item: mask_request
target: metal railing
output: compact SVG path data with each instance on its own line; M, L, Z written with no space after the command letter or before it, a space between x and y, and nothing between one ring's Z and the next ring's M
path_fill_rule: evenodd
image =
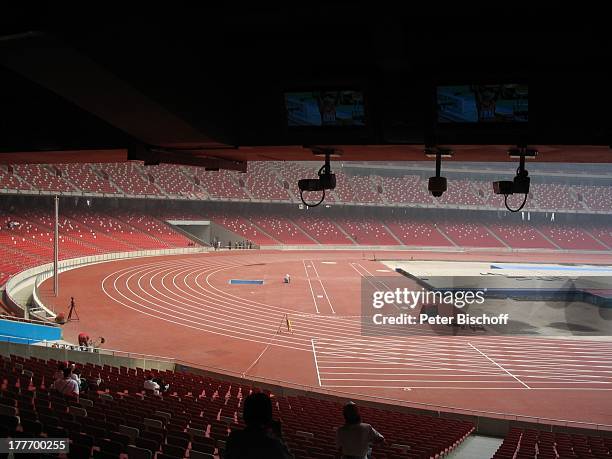
M8 315L0 314L0 320L6 320L24 323L54 327L60 326L59 325L48 321L42 320L38 318L33 319L31 318L24 318Z

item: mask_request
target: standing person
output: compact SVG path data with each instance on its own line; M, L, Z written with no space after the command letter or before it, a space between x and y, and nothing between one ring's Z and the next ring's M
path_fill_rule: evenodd
M345 420L345 424L337 429L336 440L339 454L342 459L368 459L371 454L371 444L384 442L384 437L379 433L369 424L361 422L361 417L357 405L350 401L343 409L343 415Z
M289 284L291 280L290 275L288 274L286 274L284 279L284 283L285 283Z
M89 335L83 332L78 334L78 341L80 350L87 350L90 346L90 339Z
M224 459L293 459L292 455L282 440L282 431L279 422L272 420L272 403L268 395L258 392L250 395L244 400L243 416L246 427L242 430L232 430L227 440Z

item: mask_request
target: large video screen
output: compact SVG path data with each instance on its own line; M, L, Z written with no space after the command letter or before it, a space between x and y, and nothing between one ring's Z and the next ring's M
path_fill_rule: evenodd
M489 84L485 85L471 85L437 86L437 122L442 123L522 123L528 121L528 86L523 84Z
M349 90L334 90L326 91L285 92L285 102L288 126L292 127L303 126L309 126L320 127L324 126L337 127L358 127L365 126L365 110L363 94L361 91Z

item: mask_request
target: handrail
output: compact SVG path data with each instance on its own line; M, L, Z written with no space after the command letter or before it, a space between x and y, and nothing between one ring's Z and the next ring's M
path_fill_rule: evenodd
M40 325L54 327L60 326L58 324L45 320L38 318L33 319L28 317L28 319L20 317L9 315L4 314L0 314L0 320L6 320L18 322L29 323L37 325Z
M15 339L37 343L36 346L52 347L57 346L57 348L62 349L73 350L85 352L91 352L93 351L107 355L118 356L121 354L128 354L132 357L146 358L150 358L150 360L161 361L168 362L166 361L177 362L176 358L135 352L101 348L97 347L84 349L80 346L75 344L65 344L63 343L59 344L55 341L42 340L31 338L13 336L0 334L0 342L4 341L7 339Z
M203 371L217 375L221 377L226 376L245 381L270 385L317 394L325 395L347 399L359 399L365 401L409 408L414 408L434 412L439 416L446 414L454 414L477 417L484 417L554 426L585 428L601 431L612 431L612 424L599 423L579 420L551 418L538 416L454 407L446 405L410 401L389 397L374 395L358 394L334 389L330 389L278 379L245 375L237 371L219 367L202 365L171 357L100 348L95 348L95 353L115 357L126 357L134 359L143 359L150 362L155 362L164 364L173 363L175 372L195 370ZM46 341L41 341L36 344L27 343L23 344L11 343L25 346L52 347L53 343ZM35 341L31 339L20 337L12 337L8 335L0 335L0 342L10 338L25 341ZM79 351L79 345L65 345L74 348L69 350ZM91 351L84 350L80 352L84 355L92 355Z

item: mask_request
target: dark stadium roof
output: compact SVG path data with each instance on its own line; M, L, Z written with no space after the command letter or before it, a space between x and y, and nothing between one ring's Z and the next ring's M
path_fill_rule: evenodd
M300 160L313 159L309 145L331 145L342 151L344 160L421 160L423 144L455 145L457 159L472 161L507 161L506 146L517 144L539 145L542 161L612 162L610 71L607 66L612 53L605 15L582 17L574 11L560 18L544 7L449 8L417 7L401 10L380 6L374 9L358 2L332 1L318 6L240 7L230 2L194 2L194 6L148 3L143 8L82 5L80 10L50 2L33 10L20 6L0 12L0 107L0 162L107 161L134 159L187 163L242 169L241 161L275 159ZM503 82L528 81L531 117L527 129L457 129L443 131L435 127L433 92L436 82L493 81ZM367 127L360 130L295 131L287 128L282 93L290 88L329 87L364 89L367 106Z

